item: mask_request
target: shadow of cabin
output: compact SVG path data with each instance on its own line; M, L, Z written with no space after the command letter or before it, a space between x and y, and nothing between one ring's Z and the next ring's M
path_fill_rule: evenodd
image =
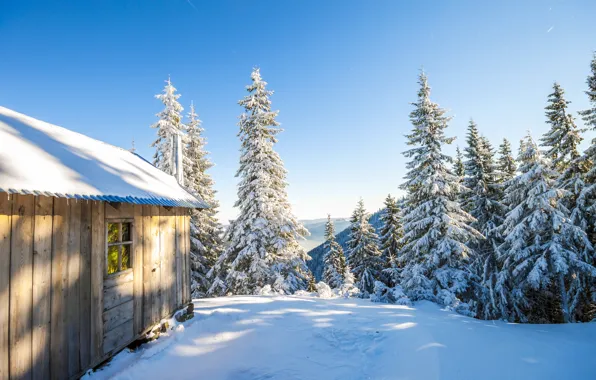
M162 181L164 174L136 155L125 163L130 170L96 160L84 150L61 142L40 130L5 114L0 106L0 133L11 134L52 156L57 164L69 168L75 181L87 183L101 194L132 194L127 199L145 204L76 199L74 195L52 196L31 194L48 194L46 189L15 189L6 185L20 182L26 175L19 173L14 157L7 157L0 151L0 213L0 379L75 378L105 360L136 339L159 321L190 301L190 207L204 208L204 203L179 188L175 190L196 201L194 207L184 202L179 206L164 206L160 204L176 204L177 198L137 197L146 193L133 186L134 181ZM107 274L107 224L119 221L131 222L131 268L121 273ZM97 183L110 184L97 190ZM10 194L4 191L17 192L21 194Z

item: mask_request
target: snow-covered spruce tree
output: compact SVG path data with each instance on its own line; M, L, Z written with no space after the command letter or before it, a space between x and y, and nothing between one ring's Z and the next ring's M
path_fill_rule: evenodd
M577 201L577 207L582 213L574 215L576 221L582 225L588 233L592 244L596 246L596 166L593 165L596 163L596 138L591 141L591 144L582 156L581 164L588 170L584 177L584 189L582 189L581 194ZM596 53L594 53L594 57L591 63L591 75L589 75L586 82L588 86L586 93L591 106L588 110L580 111L583 120L586 127L596 130Z
M497 168L499 175L499 182L504 183L514 178L516 174L517 170L517 166L511 149L511 145L509 141L504 137L503 141L499 147L499 156L497 162Z
M378 237L373 227L368 221L370 216L364 209L362 198L358 203L357 207L353 214L350 237L348 244L350 248L348 256L348 264L351 269L356 281L355 285L360 291L361 297L366 298L374 291L374 282L379 279L383 268L383 261L378 246Z
M311 293L316 291L316 281L312 271L308 270L308 275L307 273L308 281L308 282L306 290Z
M582 278L593 279L596 274L596 268L584 260L583 251L592 249L585 232L570 221L569 212L561 201L568 192L557 187L557 172L552 169L549 160L543 157L534 141L528 135L523 145L524 149L520 156L520 175L510 181L505 198L512 207L503 224L504 242L499 248L499 258L502 263L502 269L499 274L496 289L506 307L503 311L503 316L511 321L545 323L574 321L577 307L585 290Z
M354 236L357 232L358 227L359 225L359 221L366 215L366 211L364 205L363 199L361 197L357 203L357 207L354 210L350 218L350 236ZM346 256L349 258L350 253L355 247L359 242L353 239L349 239L347 243L347 249Z
M402 286L408 297L414 301L424 299L434 301L464 313L471 314L466 302L471 296L469 289L469 256L474 254L465 243L482 238L481 234L468 224L474 221L470 215L463 211L457 199L463 187L449 169L451 158L442 153L442 145L452 143L453 138L445 137L444 132L448 125L449 118L445 116L445 111L430 99L430 90L425 73L421 73L419 77L420 88L417 102L413 103L414 109L409 115L414 128L407 137L412 148L403 153L410 160L407 164L406 182L401 186L407 193L406 208L403 214L404 231L403 246L400 261L404 266L402 273Z
M182 132L184 128L181 114L183 108L178 101L180 94L176 93L176 89L172 84L169 77L162 93L154 96L158 99L161 100L165 107L164 110L155 115L160 119L150 127L157 129L157 139L152 143L152 147L156 148L153 163L156 167L169 174L174 175L174 169L172 160L173 148L173 141L174 137Z
M251 75L252 84L246 87L249 94L238 103L245 109L239 120L241 148L240 166L236 175L241 179L238 188L238 199L235 206L239 208L239 215L236 220L232 221L224 236L228 245L214 267L214 275L225 281L226 292L234 294L254 294L267 284L276 292L292 293L299 289L306 289L308 270L305 262L309 257L298 243L298 239L302 238L309 233L296 219L292 213L286 190L286 171L282 160L274 148L280 128L276 119L278 111L271 111L270 96L273 92L266 89L266 83L261 78L259 69L254 69Z
M398 284L399 280L399 267L397 259L401 250L401 246L400 242L403 237L403 227L401 221L401 210L395 198L390 195L388 195L384 202L385 208L381 216L382 226L380 233L380 247L384 264L383 275L383 280L387 286L392 287Z
M480 173L481 169L480 164L481 159L479 156L480 134L476 123L470 118L466 140L467 145L464 149L464 155L466 159L464 162L464 172L465 174L463 183L465 187L461 202L464 209L468 212L470 212L474 206L473 201L473 193L479 180Z
M584 92L588 95L588 97L591 107L586 110L580 111L580 115L581 115L586 126L596 130L596 51L593 55L593 58L591 62L591 75L589 75L586 81L588 88L588 90Z
M485 319L495 319L499 317L501 308L499 304L499 298L495 290L499 268L497 260L497 249L503 240L499 229L508 210L506 206L501 203L503 196L503 186L499 181L499 173L493 159L494 153L490 142L484 137L480 137L478 144L477 180L475 188L471 191L472 203L471 215L477 220L471 225L486 238L472 244L477 254L476 265L472 266L476 276L480 281L477 296L479 309L477 315Z
M541 146L546 147L545 156L550 159L554 169L561 173L565 170L573 159L579 157L578 147L582 139L580 135L581 131L577 127L572 116L567 113L567 107L570 102L565 99L564 95L564 91L560 85L555 82L553 86L553 92L548 97L548 104L545 108L546 110L547 122L550 126L550 130L541 138Z
M465 175L465 166L463 160L463 156L458 146L457 145L456 150L456 156L453 169L455 175L463 179Z
M335 230L333 221L331 219L330 215L328 215L328 219L325 228L325 237L326 241L324 244L324 248L326 252L324 262L323 281L328 284L332 288L340 288L344 281L344 275L346 267L346 259L342 247L335 241Z
M204 130L201 126L201 122L196 114L194 104L191 103L190 110L187 116L189 121L185 124L186 134L184 138L185 143L183 159L184 165L185 185L189 191L197 195L212 207L207 210L191 210L191 230L190 234L191 246L190 252L191 270L191 289L193 298L205 297L212 284L208 276L210 270L216 262L223 250L222 237L222 229L216 217L218 205L213 187L213 181L207 171L213 165L208 157L208 153L205 148L206 140L202 135Z
M583 187L577 200L572 215L573 221L587 232L592 245L596 247L596 165L596 139L593 139L590 145L579 160L573 160L568 171L573 170L574 163L580 172L585 169L586 173L583 178ZM585 126L596 131L596 52L591 62L591 73L588 77L586 82L588 86L586 93L590 104L590 108L580 112ZM592 285L586 293L586 298L585 317L581 320L590 320L596 317L596 282L592 282ZM592 256L589 260L596 266L596 255L592 251ZM562 177L569 177L568 173L564 173Z

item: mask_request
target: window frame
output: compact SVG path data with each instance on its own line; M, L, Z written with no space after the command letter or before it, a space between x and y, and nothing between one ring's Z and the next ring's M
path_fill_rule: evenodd
M104 265L104 278L109 278L116 277L127 274L133 271L132 265L133 259L134 236L133 232L134 226L134 218L105 218L105 242ZM109 247L113 246L118 246L118 266L119 270L108 275L108 261ZM118 238L119 242L112 243L108 243L109 225L110 224L119 224ZM129 252L129 268L121 271L122 263L122 246L127 245L130 247ZM122 223L129 223L129 228L130 240L122 241Z

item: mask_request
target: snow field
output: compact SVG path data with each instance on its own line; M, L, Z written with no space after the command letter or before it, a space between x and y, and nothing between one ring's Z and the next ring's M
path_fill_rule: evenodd
M308 296L237 296L195 300L195 318L178 326L158 340L145 345L135 352L122 351L108 366L87 376L96 379L112 378L122 379L298 379L596 379L596 362L592 359L596 349L596 324L534 325L519 325L496 321L480 321L447 311L430 302L418 302L412 307L373 303L367 300L338 298L325 299Z

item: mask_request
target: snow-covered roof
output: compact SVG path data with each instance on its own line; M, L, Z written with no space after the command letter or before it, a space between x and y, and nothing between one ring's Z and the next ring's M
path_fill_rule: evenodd
M138 155L117 147L69 130L27 116L0 106L0 192L42 195L71 198L142 204L196 208L204 208L209 207L204 201L191 194L179 185L174 177L161 171Z

